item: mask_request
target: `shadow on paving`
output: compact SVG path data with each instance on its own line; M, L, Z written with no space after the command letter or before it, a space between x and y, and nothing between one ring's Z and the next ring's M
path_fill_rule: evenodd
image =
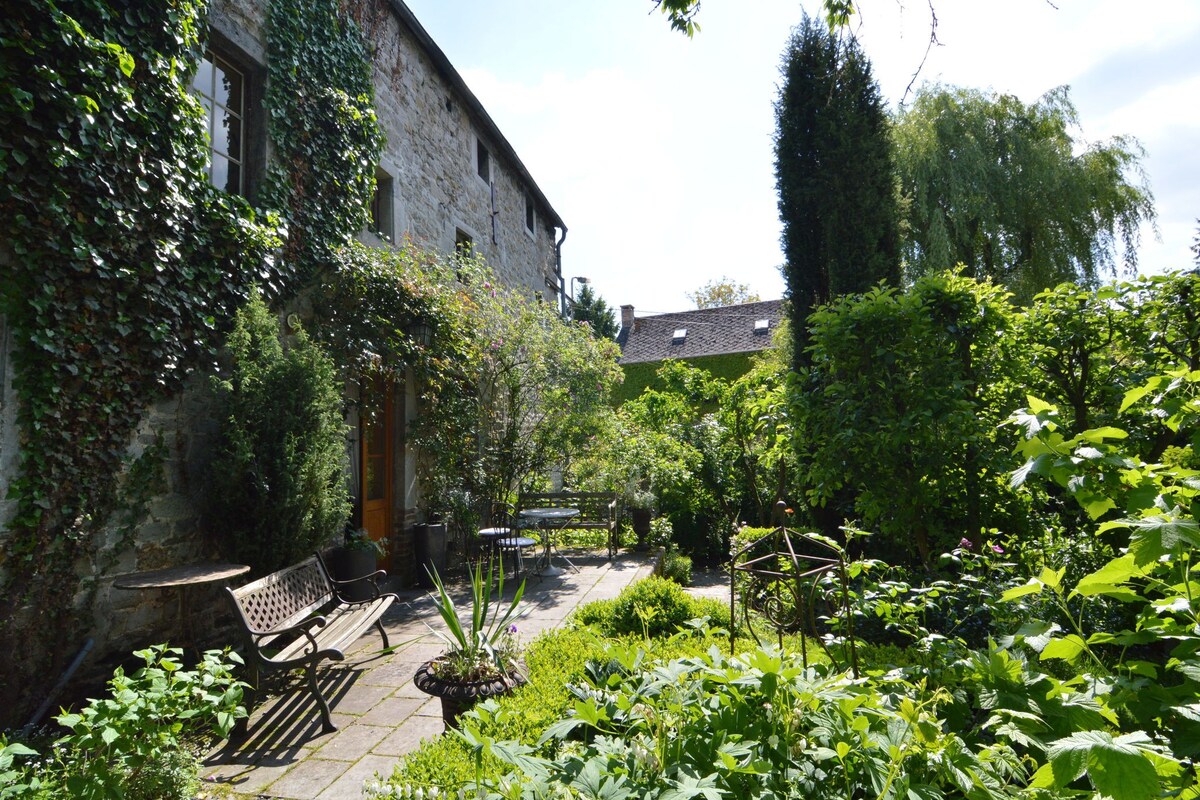
M235 798L292 798L296 800L336 800L361 797L362 781L377 772L388 772L400 758L443 730L438 701L417 691L412 679L419 665L443 652L445 646L432 632L444 628L428 590L404 589L382 620L392 646L383 652L377 631L364 634L343 662L323 662L318 669L318 685L329 703L338 732L323 734L318 708L299 670L286 676L270 675L250 720L247 737L236 744L227 742L206 757L203 772L208 783L225 784ZM561 553L580 569L552 577L527 576L522 619L516 623L526 644L544 630L558 627L580 603L616 596L626 585L651 573L653 562L648 554L624 553L611 562L601 552L566 549ZM469 612L471 593L465 572L452 576L448 590L463 617ZM520 584L509 575L504 582L504 596L494 605L502 614Z

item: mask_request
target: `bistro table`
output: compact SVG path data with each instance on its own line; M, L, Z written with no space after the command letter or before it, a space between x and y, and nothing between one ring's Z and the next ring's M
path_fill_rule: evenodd
M553 508L534 508L520 510L519 516L541 530L544 544L544 552L539 558L538 574L544 576L558 576L564 573L565 569L555 566L552 559L554 534L564 528L572 519L580 514L579 508L555 507ZM560 558L572 569L579 573L579 568L560 553Z
M115 588L125 590L141 590L172 589L177 590L181 632L185 643L197 652L194 628L191 623L188 595L191 587L224 582L248 573L251 568L247 565L224 563L203 563L121 575L116 577L112 583Z

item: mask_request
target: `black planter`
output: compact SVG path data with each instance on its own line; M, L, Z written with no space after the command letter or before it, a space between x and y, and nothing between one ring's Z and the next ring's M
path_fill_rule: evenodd
M372 574L377 568L377 556L375 550L351 549L340 547L334 551L334 570L338 580L349 581ZM344 588L342 594L350 600L367 600L373 596L373 587L369 581L359 581Z
M632 525L634 531L637 536L637 542L635 549L639 551L644 551L648 548L647 541L651 527L651 523L652 513L650 509L644 509L636 508L630 510Z
M446 539L446 525L443 523L417 524L414 529L413 547L416 564L415 576L418 585L423 588L432 589L434 585L429 573L435 569L439 575L445 575L447 568Z
M471 682L456 682L443 679L433 673L433 660L419 666L413 681L419 690L441 699L443 720L447 729L458 728L458 717L479 702L488 698L503 695L525 684L527 679L519 671L503 677Z

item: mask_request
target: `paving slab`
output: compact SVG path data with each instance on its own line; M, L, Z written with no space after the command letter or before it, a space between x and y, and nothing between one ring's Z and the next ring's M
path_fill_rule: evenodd
M264 690L269 695L251 715L248 737L237 745L225 743L205 757L203 775L208 782L227 785L236 800L359 800L365 783L376 774L388 776L401 757L417 748L422 741L444 733L439 701L420 692L411 681L418 666L443 652L444 644L430 631L442 625L431 598L422 590L406 590L382 621L394 648L383 653L377 632L366 633L343 663L321 665L317 681L329 702L338 732L323 733L316 705L303 682L292 680ZM539 632L560 626L580 604L604 597L614 597L631 583L652 573L654 560L650 554L624 553L611 562L597 552L566 550L579 569L558 577L528 576L522 606L528 613L517 622L523 642L529 643ZM449 588L457 604L469 608L469 588L461 580ZM518 582L505 580L504 595L511 600Z

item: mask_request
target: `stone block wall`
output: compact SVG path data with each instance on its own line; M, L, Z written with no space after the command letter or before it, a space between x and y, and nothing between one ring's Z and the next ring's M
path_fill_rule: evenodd
M380 168L392 179L392 228L397 239L406 234L425 246L452 252L460 231L470 236L474 246L504 281L556 303L559 290L556 253L557 215L547 205L509 145L441 53L398 0L351 0L350 4L375 46L376 106L388 141ZM113 578L124 573L218 559L220 555L201 529L199 510L204 471L215 430L210 407L211 397L200 377L191 389L150 409L130 449L134 457L162 437L167 451L161 472L162 489L149 503L147 515L130 542L113 532L104 540L94 563L79 567L92 575L77 598L81 606L90 606L94 648L78 677L93 681L103 676L111 660L152 643L179 640L178 594L170 590L127 591L113 588ZM268 0L214 0L210 14L213 45L249 72L251 100L262 97L266 55L264 28ZM4 496L17 471L16 395L13 389L9 330L0 316L0 539L14 509ZM392 545L396 569L405 580L413 580L412 529L419 519L420 490L413 478L413 461L400 438L397 443ZM191 625L201 636L200 645L231 644L231 617L216 586L191 590ZM270 152L264 131L247 131L258 165L248 184L252 193ZM490 154L492 187L477 175L477 142L482 142ZM526 230L526 197L534 198L534 230ZM396 403L405 421L412 413L412 391L406 387L407 402ZM265 120L261 107L247 111L248 126ZM62 643L73 656L83 641Z

